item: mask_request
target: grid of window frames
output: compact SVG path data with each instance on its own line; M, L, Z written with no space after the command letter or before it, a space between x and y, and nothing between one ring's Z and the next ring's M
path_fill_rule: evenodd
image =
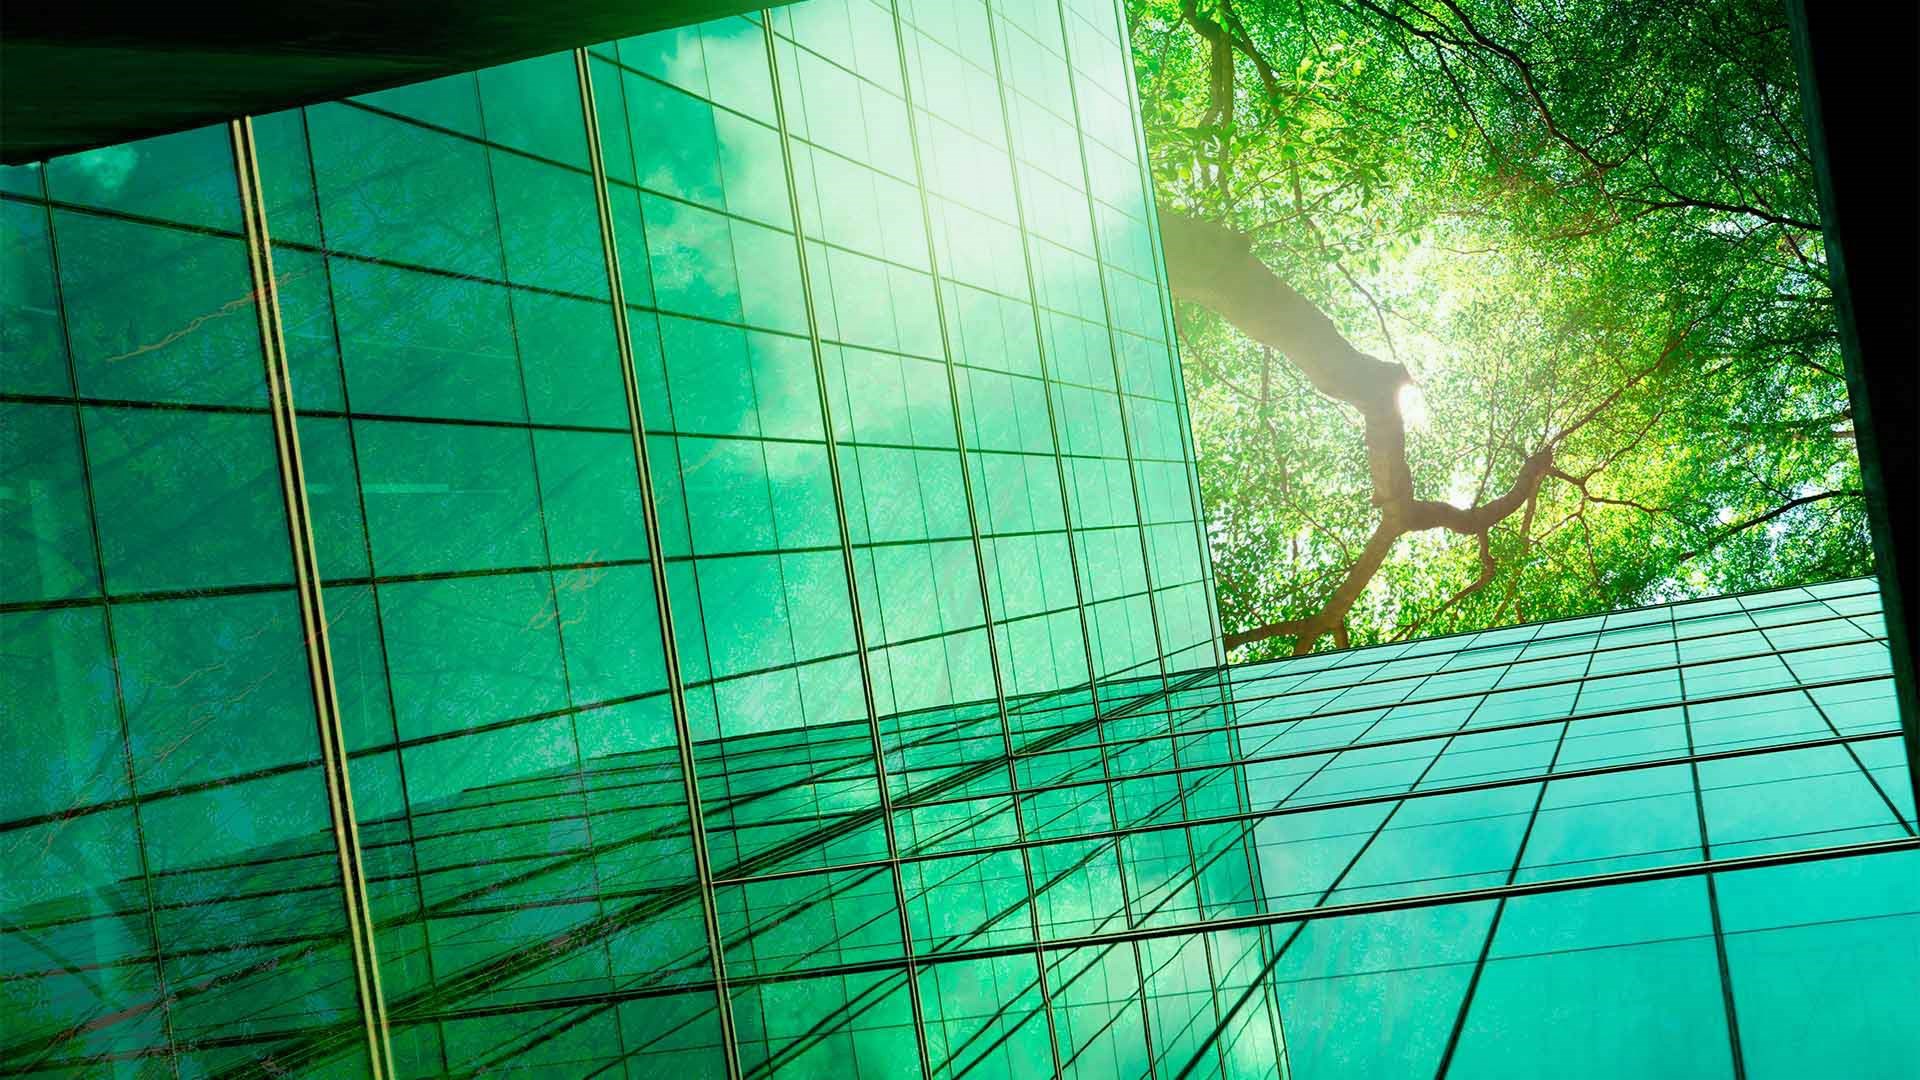
M1130 444L1117 410L1117 334L1098 295L1088 200L1021 207L986 7L933 15L936 31L863 0L724 21L253 120L240 171L257 168L273 281L253 280L232 131L217 127L6 171L7 759L25 772L3 827L46 871L9 880L9 999L30 1022L9 1040L9 1069L89 1062L132 1073L274 1067L419 1074L607 1060L634 1068L729 1059L711 941L735 971L782 968L763 910L808 886L754 887L752 877L1024 835L1010 747L1086 743L1105 767L1094 677L1151 674L1216 659L1212 626L1157 610L1203 587L1190 460L1176 450L1180 493L1146 515L1132 488L1166 462L1166 439ZM965 50L986 93L964 125L999 149L997 197L954 173L934 196L935 113L968 106L918 55ZM976 868L880 877L897 956L955 946L939 897ZM1030 215L1078 239L1052 305L1035 302ZM894 981L908 1029L970 1022L937 988ZM328 797L320 776L329 724L351 756L352 802ZM1192 553L1151 584L1142 557L1177 518ZM271 406L293 391L298 466L275 461ZM287 537L308 536L320 598L303 609ZM1175 363L1159 332L1150 381L1168 406ZM1074 11L1021 12L1051 33L1058 63ZM307 654L300 615L324 609L327 654ZM358 833L352 866L325 841L346 815ZM370 1010L381 1029L373 1062L351 1051ZM376 943L377 970L346 948L358 920ZM986 260L957 213L995 229ZM966 805L894 811L912 794ZM766 1061L794 1053L756 1027ZM275 390L262 326L289 382ZM1111 58L1120 21L1096 11ZM1106 141L1137 149L1131 123Z
M1914 826L1872 583L1851 582L1223 670L1120 18L1109 3L815 1L337 103L4 171L4 716L2 1070L5 1074L442 1076L514 1069L547 1075L1276 1076L1536 1075L1548 1067L1696 1076L1905 1075L1920 1051L1894 1010L1919 994L1920 925ZM272 288L249 277L249 196L234 163L258 167ZM276 347L297 408L297 462L276 450ZM349 754L350 802L327 786L329 737ZM324 653L305 648L302 615L325 609ZM303 589L303 537L311 536L317 602Z
M257 1060L258 1047L305 1041L328 1044L326 1075L361 1076L370 1065L327 788L282 486L239 186L227 130L216 127L4 172L4 355L0 463L5 535L0 538L0 673L4 930L0 994L5 1021L0 1063L14 1074L85 1068L103 1075L219 1074Z

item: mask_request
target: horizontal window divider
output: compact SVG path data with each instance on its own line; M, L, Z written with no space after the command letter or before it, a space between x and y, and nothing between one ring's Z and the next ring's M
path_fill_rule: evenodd
M476 135L370 103L363 98L371 95L336 99L301 108L311 108L326 104L335 104L391 120L447 137L562 169L585 179L592 179L592 169L586 165L578 165L492 140L482 135ZM478 70L448 77L455 78L472 78L478 75Z
M1672 879L1920 850L1920 838L1901 838L1670 865L1381 900L1342 903L1136 928L1129 930L971 949L918 957L913 965L916 970L947 963L1031 956L1038 949L1045 953L1119 945L1148 940L1218 934L1273 927L1285 924L1429 908ZM767 974L742 974L728 977L731 986L763 985L894 971L907 967L903 960L875 960Z
M300 408L297 413L302 419L310 418L482 428L536 432L547 431L630 436L626 427L553 423L528 420L440 416L398 413L352 411L320 408Z
M210 237L215 237L245 242L246 236L241 226L229 229L129 212L106 207L4 191L0 191L0 201L22 203L99 218L117 220L125 223L158 227Z
M422 571L413 573L364 575L323 579L323 587L356 587L454 581L509 576L646 566L652 560L643 556L625 559L603 560L435 571Z
M274 240L271 247L276 250L285 249L328 258L414 273L448 280L495 287L506 290L563 299L569 299L611 308L612 300L607 296L585 294L534 284L519 283L503 278L451 270L367 253L363 253L295 240Z
M199 599L214 599L295 591L295 584L285 583L242 584L185 589L146 591L27 601L14 601L0 604L0 614L8 614L149 603Z
M1412 800L1465 795L1494 790L1749 757L1831 747L1899 737L1897 730L1830 736L1800 742L1742 747L1662 758L1617 763L1551 773L1496 778L1464 784L1433 787L1282 806L1230 814L1197 816L1130 826L997 843L959 851L904 854L896 861L902 864L991 854L1063 844L1124 839L1148 833L1262 822L1271 819L1379 805L1398 804ZM715 885L775 880L886 865L889 860L862 860L820 869L796 870L741 877L716 877ZM1228 766L1196 766L1187 771L1223 768Z
M1587 615L1561 616L1506 624L1496 627L1427 635L1400 642L1386 642L1330 652L1227 665L1220 672L1243 672L1248 679L1267 677L1266 672L1278 672L1291 663L1310 661L1315 657L1334 657L1333 663L1308 665L1317 671L1392 661L1416 646L1428 647L1467 638L1508 635L1520 631L1599 621L1598 625L1543 637L1536 636L1468 645L1454 653L1527 645L1663 626L1677 627L1686 623L1808 604L1879 595L1879 589L1872 579L1842 579L1810 583L1786 589L1771 587L1719 594L1707 599L1691 598ZM1741 603L1735 609L1674 618L1672 614L1688 607L1732 602L1798 590L1809 594L1753 609ZM1635 615L1657 611L1667 617L1604 625L1617 615ZM1858 586L1858 590L1822 596L1809 590L1837 585ZM1398 648L1394 656L1376 660L1368 655ZM1417 657L1443 653L1445 649L1423 648ZM1637 645L1670 643L1678 637L1637 643Z
M561 995L517 1002L507 1002L491 1005L440 1010L413 1015L389 1017L391 1026L396 1029L420 1025L435 1025L488 1019L542 1012L560 1012L609 1006L695 994L715 995L717 987L711 978L666 986L650 985L627 986L605 992Z
M57 395L10 393L0 393L0 402L11 404L28 404L100 409L112 409L228 415L272 416L270 404L248 405L216 403L160 401Z

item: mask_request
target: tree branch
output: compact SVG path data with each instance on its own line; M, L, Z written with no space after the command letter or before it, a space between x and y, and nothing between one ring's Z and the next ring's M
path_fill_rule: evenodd
M1497 563L1492 553L1489 529L1479 534L1479 571L1475 579L1432 611L1417 617L1400 633L1395 635L1395 640L1406 640L1417 635L1421 627L1438 618L1491 583L1497 571Z
M1860 497L1865 493L1858 489L1837 489L1829 491L1819 492L1789 500L1783 504L1749 519L1729 526L1717 532L1698 549L1682 553L1680 561L1687 561L1705 553L1734 535L1765 523L1802 506L1838 497Z
M1512 485L1504 492L1492 499L1469 508L1461 508L1445 502L1422 500L1411 500L1406 524L1408 532L1442 528L1465 535L1482 533L1517 510L1537 492L1541 482L1552 468L1554 448L1549 444L1536 451L1526 459Z
M1507 490L1467 508L1416 497L1397 391L1411 380L1404 366L1367 355L1352 344L1322 310L1288 284L1254 254L1251 236L1176 212L1161 213L1163 247L1171 288L1176 296L1211 309L1257 343L1283 354L1319 393L1356 408L1361 416L1374 504L1381 510L1377 527L1339 585L1316 612L1303 618L1270 622L1226 637L1228 649L1281 636L1292 636L1296 655L1311 651L1320 638L1341 626L1401 535L1438 528L1464 535L1482 535L1525 505L1529 528L1542 481L1553 471L1557 447L1619 402L1630 390L1674 362L1696 326L1720 305L1717 300L1671 337L1658 355L1569 423L1544 434L1544 442L1527 456Z
M1405 367L1364 354L1342 335L1328 316L1279 277L1253 254L1251 237L1218 224L1164 209L1160 215L1164 254L1173 295L1211 309L1254 340L1284 354L1320 393L1368 412L1393 408L1394 394L1409 380Z
M1229 636L1229 649L1278 636L1294 636L1296 654L1310 651L1319 638L1338 629L1401 535L1439 527L1463 534L1482 533L1532 499L1553 460L1553 441L1529 455L1507 492L1469 508L1416 498L1397 393L1409 380L1405 367L1360 352L1323 311L1287 284L1252 253L1251 238L1220 225L1169 212L1162 214L1163 245L1174 295L1207 306L1257 342L1284 354L1320 393L1355 407L1361 414L1375 506L1382 512L1376 529L1343 580L1317 612L1303 619L1274 622ZM1599 413L1599 407L1578 423L1583 424Z
M1208 108L1202 123L1213 130L1211 137L1215 140L1213 185L1225 200L1229 196L1230 153L1228 132L1234 117L1234 81L1233 46L1228 33L1219 23L1200 13L1197 0L1182 0L1180 7L1181 16L1208 45Z
M1290 636L1295 638L1294 654L1299 655L1310 651L1319 638L1332 631L1344 621L1345 616L1383 563L1402 532L1383 521L1375 530L1361 554L1328 600L1317 612L1302 619L1271 623L1227 636L1224 643L1229 651L1244 645L1280 636Z

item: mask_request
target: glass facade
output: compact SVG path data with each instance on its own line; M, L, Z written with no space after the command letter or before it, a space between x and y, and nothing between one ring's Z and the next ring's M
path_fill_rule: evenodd
M125 1076L1184 1076L1907 1075L1920 1051L1901 1009L1920 996L1920 860L1874 585L1860 581L1225 669L1124 35L1113 2L817 1L0 172L0 590L0 1074Z

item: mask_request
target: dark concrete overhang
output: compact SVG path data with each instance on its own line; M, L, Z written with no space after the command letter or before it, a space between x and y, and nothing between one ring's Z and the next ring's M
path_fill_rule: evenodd
M256 114L358 94L767 6L743 0L307 0L239 4L120 4L86 0L11 0L0 15L0 162L14 164Z

